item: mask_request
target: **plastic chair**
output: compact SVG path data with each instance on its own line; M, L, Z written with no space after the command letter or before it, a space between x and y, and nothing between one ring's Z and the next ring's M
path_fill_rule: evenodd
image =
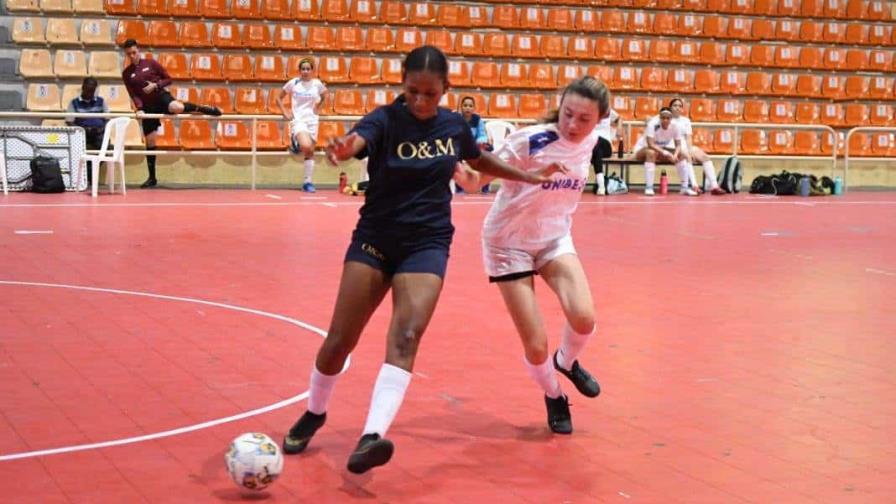
M82 21L80 29L80 40L83 45L99 45L108 46L113 45L112 26L108 20L91 19Z
M570 45L572 50L574 43L574 37L570 37L568 44L565 44L562 36L553 34L549 34L538 37L532 37L539 41L536 53L547 59L561 59L567 57L567 50L566 45ZM569 54L569 57L578 59L590 57L590 47L586 40L579 39L579 48L581 52L579 55ZM514 41L515 45L520 40L518 36ZM521 57L536 57L526 54Z
M574 22L574 27L576 31L584 32L588 33L595 32L600 30L600 24L599 11L590 9L582 9L576 11Z
M98 154L81 156L78 175L75 180L81 180L81 172L89 162L92 173L92 184L91 195L95 198L98 194L99 169L102 162L107 162L107 179L110 193L114 192L115 169L117 166L120 172L122 194L126 194L124 152L126 133L131 118L119 117L111 120L106 124L101 147ZM113 145L111 154L109 151L110 141ZM111 139L114 134L114 140Z
M73 18L51 18L47 20L46 37L46 41L51 45L81 45L78 36L78 31L75 26Z
M546 26L552 30L561 31L573 31L575 30L573 17L571 9L565 8L553 8L551 9L547 9L547 22Z
M500 67L499 82L502 87L511 88L525 88L530 87L527 70L526 66L518 63L505 63Z
M197 0L168 0L167 5L167 10L169 15L175 18L190 17L200 17L199 6Z
M454 27L459 28L469 26L469 13L466 6L453 4L440 4L437 11L436 24L443 27ZM360 2L353 2L356 4Z
M502 146L507 136L516 131L516 127L513 124L506 121L498 120L490 120L485 123L486 132L494 149L497 150Z

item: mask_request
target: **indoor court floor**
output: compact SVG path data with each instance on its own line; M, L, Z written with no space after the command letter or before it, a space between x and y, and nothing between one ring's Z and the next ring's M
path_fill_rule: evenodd
M893 503L896 489L896 192L859 192L821 198L736 196L700 198L584 195L575 219L574 237L597 301L598 331L580 359L599 379L603 392L596 400L579 396L568 382L561 382L571 398L575 433L564 437L548 432L542 395L523 367L522 349L496 287L488 284L482 270L478 234L492 196L464 195L454 199L456 234L442 298L423 340L408 395L388 435L397 445L392 462L358 477L344 468L364 423L373 382L384 355L384 333L390 311L388 298L373 318L336 389L326 424L303 455L287 457L282 477L266 491L246 496L230 481L222 459L231 439L244 432L265 432L278 441L304 408L311 362L330 319L344 252L362 199L324 190L312 195L286 190L132 190L125 196L11 194L0 198L0 474L2 503L203 503L207 502L510 503ZM556 348L562 323L559 305L539 280L540 302Z

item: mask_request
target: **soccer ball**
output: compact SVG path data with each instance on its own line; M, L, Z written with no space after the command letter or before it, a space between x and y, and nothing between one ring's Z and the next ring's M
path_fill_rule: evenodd
M225 460L228 472L235 483L241 487L253 490L262 490L275 481L282 471L283 465L283 456L277 444L268 435L261 433L245 433L234 439L225 455Z

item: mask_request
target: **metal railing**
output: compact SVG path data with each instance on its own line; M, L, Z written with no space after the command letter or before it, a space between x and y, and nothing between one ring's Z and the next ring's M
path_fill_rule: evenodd
M896 128L892 127L856 127L849 130L845 136L844 157L844 163L843 190L845 194L848 187L847 178L849 168L850 140L854 133L867 131L896 133ZM891 157L862 157L861 159L865 161L892 161L895 159Z

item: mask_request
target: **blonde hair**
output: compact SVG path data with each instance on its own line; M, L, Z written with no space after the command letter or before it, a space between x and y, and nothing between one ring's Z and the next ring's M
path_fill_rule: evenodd
M562 105L563 101L568 93L573 93L593 101L597 104L601 119L608 113L609 109L610 91L603 81L597 78L590 76L584 76L573 81L564 88L561 95L560 104ZM542 120L543 123L556 123L559 119L559 108L550 111Z

